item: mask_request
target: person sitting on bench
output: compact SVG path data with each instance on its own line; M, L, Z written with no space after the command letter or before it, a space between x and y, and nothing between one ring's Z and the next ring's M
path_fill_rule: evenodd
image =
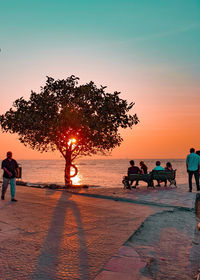
M152 170L155 171L153 170L157 171L166 170L161 166L161 162L160 161L156 161L156 167ZM157 180L157 186L159 186L160 188L161 184L160 186L161 181L159 180ZM164 181L166 187L167 184L167 181Z
M165 170L168 171L172 172L173 171L172 164L169 162L167 162L166 165ZM171 185L172 180L168 179L168 180ZM166 187L167 184L167 179L165 185Z
M131 166L128 168L127 175L129 176L131 174L139 174L141 173L141 169L140 171L139 167L135 166L135 164L134 160L131 160L130 163ZM133 185L134 180L131 180L129 186L130 190L131 188L132 183ZM138 184L137 180L135 186L133 186L135 189Z
M146 165L145 165L144 161L140 161L140 166L142 175L143 174L147 174L148 172L147 173L148 169Z
M166 165L165 170L168 171L173 171L172 164L169 162L167 162Z

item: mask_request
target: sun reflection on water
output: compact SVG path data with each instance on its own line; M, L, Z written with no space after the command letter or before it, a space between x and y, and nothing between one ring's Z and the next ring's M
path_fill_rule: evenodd
M80 185L82 180L82 177L79 172L76 176L71 178L73 186L74 185ZM73 173L72 169L70 173L73 174Z

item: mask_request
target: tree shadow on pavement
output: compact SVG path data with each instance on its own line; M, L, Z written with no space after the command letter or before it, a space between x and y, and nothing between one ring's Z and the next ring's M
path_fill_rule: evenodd
M77 205L74 201L70 199L71 195L66 193L66 192L62 190L61 195L55 208L52 217L49 229L47 234L44 240L38 259L37 264L31 279L35 280L44 279L48 280L53 279L77 279L84 280L89 279L88 262L88 257L86 243L85 234L82 223L81 214L79 209ZM73 260L69 260L71 264L65 263L64 268L60 274L59 267L61 260L63 261L68 260L67 255L70 253L68 247L65 246L66 250L61 255L63 236L64 238L64 232L68 216L70 219L72 214L76 222L77 248L75 248L78 252L78 256L79 260L74 260L79 263L79 270L78 268L75 274L75 268L71 266L73 266Z

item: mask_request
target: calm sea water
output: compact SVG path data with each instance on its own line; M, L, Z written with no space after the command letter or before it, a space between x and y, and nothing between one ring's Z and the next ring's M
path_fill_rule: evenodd
M81 159L76 162L79 172L77 176L72 180L76 184L86 184L90 186L109 187L122 187L122 177L127 173L127 169L129 166L129 159L91 159L87 160L85 159ZM44 183L57 184L64 185L64 160L19 160L18 163L20 163L22 167L22 180L27 182L34 183ZM187 176L185 163L185 159L162 159L161 161L163 168L168 160L171 162L174 169L177 169L177 183L180 184L187 183ZM148 167L148 171L151 171L155 166L155 159L142 159ZM140 158L134 162L139 166Z

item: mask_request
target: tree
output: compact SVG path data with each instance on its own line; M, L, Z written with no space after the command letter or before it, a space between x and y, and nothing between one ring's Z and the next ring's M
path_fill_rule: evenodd
M106 87L101 86L99 89L92 81L83 85L78 85L79 78L72 75L66 79L60 80L55 80L51 77L47 77L46 85L42 87L40 93L31 92L30 99L27 101L22 97L16 100L13 104L12 108L3 115L0 116L0 122L3 132L17 133L21 143L41 152L59 150L65 160L65 185L69 186L71 182L70 178L77 174L77 169L73 162L78 156L85 156L99 153L106 154L116 147L120 145L123 140L119 132L119 128L132 128L133 125L138 123L138 118L136 114L131 115L127 113L132 109L134 103L128 104L126 100L119 98L120 92L115 91L113 94L105 92ZM73 175L69 174L72 166L75 170Z

